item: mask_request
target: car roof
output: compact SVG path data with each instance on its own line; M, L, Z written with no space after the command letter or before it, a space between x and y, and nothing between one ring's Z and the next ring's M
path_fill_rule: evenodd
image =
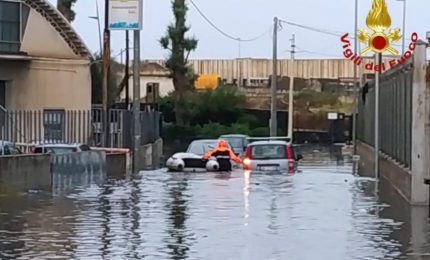
M53 144L48 143L46 144L40 144L35 146L38 147L44 147L61 148L74 148L78 147L82 145L85 145L83 144L66 144L56 143L58 144L53 143Z
M193 140L192 143L216 143L219 141L216 139L202 139L198 140Z
M8 145L13 145L14 143L9 141L1 140L0 139L0 144L1 146Z
M236 137L241 138L247 138L250 136L238 134L229 134L227 135L221 135L220 138Z
M274 140L272 141L268 140L270 141L258 141L250 143L249 146L264 145L272 144L279 145L289 145L291 144L285 141Z

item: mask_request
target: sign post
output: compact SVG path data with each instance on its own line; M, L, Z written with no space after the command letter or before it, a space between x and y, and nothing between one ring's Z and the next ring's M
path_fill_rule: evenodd
M142 31L143 9L143 0L110 0L109 11L109 28L112 30L120 30L125 31L130 30L134 30L134 50L133 73L133 116L134 128L133 134L134 138L133 147L133 170L134 172L138 171L138 157L141 144L141 132L140 109L140 34L141 29Z

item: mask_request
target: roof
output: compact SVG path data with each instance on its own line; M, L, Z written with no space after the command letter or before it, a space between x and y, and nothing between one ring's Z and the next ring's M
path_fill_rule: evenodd
M170 72L167 68L157 63L151 62L146 62L142 64L140 68L140 74L144 76L161 76L166 77L170 76L171 73Z
M67 43L74 53L82 57L87 58L92 58L91 52L64 16L50 3L46 0L23 0L23 4L24 3L36 11L44 17L56 30Z

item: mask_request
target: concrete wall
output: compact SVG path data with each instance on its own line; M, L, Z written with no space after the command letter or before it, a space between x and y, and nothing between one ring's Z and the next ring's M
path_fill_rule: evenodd
M387 156L381 153L380 156L380 177L386 179L399 193L407 202L412 202L412 173L407 169L402 166ZM374 148L366 144L359 142L357 148L357 152L361 159L359 163L359 173L361 176L374 178L374 166L375 162L374 157Z
M0 157L0 189L25 190L37 190L41 189L48 190L51 188L51 182L50 159L49 155L24 155L20 156L8 156Z

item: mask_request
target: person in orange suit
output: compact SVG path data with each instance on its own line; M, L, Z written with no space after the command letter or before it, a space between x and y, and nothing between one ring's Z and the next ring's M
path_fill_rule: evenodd
M230 148L228 148L227 142L222 139L218 141L218 146L215 148L206 153L203 157L203 159L207 160L211 157L216 157L220 165L220 169L222 170L226 170L231 171L232 167L230 160L232 160L241 165L242 161Z

